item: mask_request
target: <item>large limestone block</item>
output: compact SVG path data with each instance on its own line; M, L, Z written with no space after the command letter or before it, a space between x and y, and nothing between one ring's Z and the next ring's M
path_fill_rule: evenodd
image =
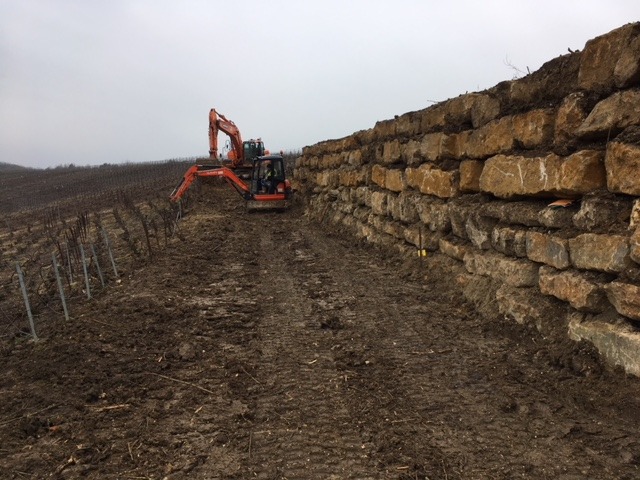
M387 201L388 193L376 191L371 193L371 209L374 214L379 215L387 215Z
M348 152L347 161L348 164L354 166L359 166L363 165L364 161L363 153L361 149L356 149Z
M576 210L573 206L563 207L548 206L539 210L537 215L537 219L540 224L549 228L560 229L572 225L573 218L576 213Z
M467 237L476 248L484 250L490 249L492 247L491 238L492 233L497 223L497 220L493 218L483 216L477 213L473 213L466 218L465 227Z
M501 198L511 198L517 196L555 196L559 195L576 196L582 195L605 185L605 172L602 152L583 150L567 157L561 157L552 153L542 157L530 157L497 155L487 160L480 178L480 186L481 190Z
M555 136L554 143L558 146L564 145L575 138L577 130L583 123L589 114L586 96L584 92L575 92L564 98L558 110L555 122L554 131Z
M608 145L605 160L605 164L607 179L607 186L610 191L632 195L640 196L640 146L636 145L619 142L610 142Z
M385 188L387 168L377 164L372 166L371 175L371 182L381 187L381 188Z
M640 264L640 227L637 227L630 237L630 258L636 263Z
M482 214L486 216L490 216L499 220L507 224L512 224L523 225L531 227L536 227L541 225L538 218L541 210L544 209L548 201L533 200L501 202L496 200L483 204L481 207Z
M616 235L596 234L586 233L569 240L570 259L573 266L579 269L602 271L612 273L618 273L622 271L630 265L629 250L629 242L627 237Z
M470 158L475 159L483 159L501 153L505 153L512 150L516 144L513 129L513 117L509 116L492 121L485 125L475 130L471 131L464 146L464 154Z
M449 239L441 238L440 237L438 246L441 253L446 255L451 258L458 260L463 261L465 255L470 252L471 247L465 244L457 243Z
M511 286L516 287L520 287L533 286L538 284L538 272L539 268L536 263L523 259L516 259L504 256L498 253L482 252L473 252L465 255L464 260L465 267L469 273L476 275L487 276Z
M533 231L529 231L526 235L526 246L527 256L530 260L552 266L558 269L565 269L570 266L570 262L568 246L568 240L539 232Z
M628 199L623 197L610 195L608 192L604 194L586 195L581 201L579 211L574 215L572 220L574 225L580 229L586 231L597 229L604 230L616 224L622 226L626 225L630 217L632 202Z
M420 221L426 225L432 231L441 231L445 232L450 230L451 226L450 215L450 205L442 200L432 197L421 196L416 202L416 208Z
M574 308L581 311L590 312L602 312L608 305L606 296L601 284L583 274L573 271L560 271L548 266L541 266L539 273L539 286L540 290L543 294L550 295L567 302Z
M423 159L421 152L421 142L416 140L409 140L409 141L401 145L401 156L402 162L408 166L413 167L420 165L422 163Z
M421 117L419 113L415 112L409 112L395 118L396 130L396 135L407 137L415 135L419 133L420 129Z
M640 36L635 36L623 50L616 64L614 71L614 78L617 88L625 88L640 83Z
M480 192L480 177L484 166L484 162L477 160L466 160L461 162L459 171L460 173L460 183L459 187L461 192L467 193L472 192Z
M473 128L477 128L498 117L500 110L500 103L498 99L490 95L477 93L468 93L449 100L445 104L446 111L445 116L448 126L457 127L473 126Z
M611 138L621 131L630 126L636 125L640 125L640 90L634 89L615 93L598 103L589 114L585 120L575 132L578 137L583 138L594 138L607 139Z
M361 185L366 182L367 176L367 169L356 169L350 168L348 169L339 170L339 181L340 185L350 187Z
M508 256L521 257L527 257L526 244L526 230L507 226L497 227L492 230L491 240L492 246L495 250Z
M396 123L394 119L389 119L376 122L376 123L373 129L373 138L378 141L385 140L395 137L396 133Z
M434 162L443 158L456 157L456 152L455 139L448 135L441 132L437 132L435 133L428 133L424 135L420 144L420 153L426 161Z
M500 102L497 98L487 95L479 94L475 96L471 112L471 120L473 128L476 129L484 125L497 118L500 113Z
M640 286L622 282L614 281L605 286L605 289L609 300L620 314L635 320L640 320Z
M459 175L458 171L444 171L436 168L432 165L428 164L424 164L417 168L406 168L406 177L407 185L417 189L424 194L436 196L440 198L450 198L458 195Z
M516 288L504 285L497 289L495 296L499 311L506 318L514 320L519 324L531 324L536 326L538 330L543 331L548 326L559 323L563 318L557 307L550 298L543 295L534 287L526 288Z
M442 129L446 123L445 117L446 111L445 103L438 103L427 108L419 112L419 114L421 121L420 128L421 132L426 133Z
M393 192L400 192L404 191L407 185L404 173L404 170L396 169L390 169L386 171L384 183L386 188Z
M399 163L402 159L402 148L401 144L399 140L395 139L384 143L380 160L382 164L389 165L396 163Z
M542 147L550 143L553 138L556 114L554 109L549 108L547 109L539 109L530 111L523 114L513 116L512 120L513 136L518 144L527 149L533 149Z
M609 91L616 86L626 86L637 73L638 67L638 56L633 57L634 41L638 34L639 24L635 23L623 26L608 33L590 40L586 44L581 56L580 70L578 76L579 87L584 90Z
M584 314L576 313L570 316L568 331L570 338L576 341L586 340L592 343L610 364L622 367L627 373L640 376L640 332L623 321L611 323L605 320L596 319L586 319Z

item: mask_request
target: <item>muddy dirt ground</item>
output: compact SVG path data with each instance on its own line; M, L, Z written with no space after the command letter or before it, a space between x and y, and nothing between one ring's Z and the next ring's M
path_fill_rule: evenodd
M18 337L0 345L0 477L10 479L435 479L632 479L640 477L640 384L637 379L602 368L587 352L573 359L566 343L548 344L537 332L499 318L481 319L462 298L445 260L430 256L424 265L363 245L338 230L309 223L300 204L285 212L247 213L233 192L209 186L181 223L182 240L178 238L147 267L125 273L120 284L109 287L90 303L72 304L72 320L65 323L59 314L42 325L43 339L36 343Z

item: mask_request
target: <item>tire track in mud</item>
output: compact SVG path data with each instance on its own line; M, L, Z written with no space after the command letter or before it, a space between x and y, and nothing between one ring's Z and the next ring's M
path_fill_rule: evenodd
M262 271L260 288L261 302L265 308L258 327L259 363L253 373L257 387L250 401L252 412L250 439L251 450L247 457L248 463L246 475L254 478L365 479L378 478L369 458L370 446L364 443L353 421L341 387L344 378L336 368L332 353L332 329L338 326L331 324L332 315L318 315L323 310L329 310L327 290L332 287L326 282L323 259L317 262L313 253L300 248L300 232L290 229L297 224L281 216L282 225L269 229L261 229L259 240L261 258L268 259L261 264Z

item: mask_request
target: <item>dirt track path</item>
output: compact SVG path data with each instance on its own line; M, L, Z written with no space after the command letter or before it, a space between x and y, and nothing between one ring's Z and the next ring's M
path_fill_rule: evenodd
M0 469L8 478L299 479L514 479L638 478L640 382L592 369L587 376L558 361L562 352L552 351L536 333L500 320L482 322L461 299L453 280L435 264L426 268L354 243L349 237L308 224L301 212L245 214L235 198L214 189L210 200L202 200L182 222L182 240L142 271L134 272L91 306L77 307L71 325L51 327L50 338L38 346L16 345L3 349L0 391Z

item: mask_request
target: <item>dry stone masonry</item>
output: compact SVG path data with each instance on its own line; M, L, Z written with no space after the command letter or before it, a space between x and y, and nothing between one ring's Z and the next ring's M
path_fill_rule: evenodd
M451 266L451 275L464 287L465 295L482 311L500 313L520 323L533 323L541 332L591 342L612 365L620 365L628 372L640 376L640 152L640 23L631 23L587 42L583 50L558 57L524 78L503 82L483 92L470 93L377 123L373 128L305 148L296 163L295 182L308 201L308 213L318 220L340 224L368 242L410 253L422 248L443 254Z

